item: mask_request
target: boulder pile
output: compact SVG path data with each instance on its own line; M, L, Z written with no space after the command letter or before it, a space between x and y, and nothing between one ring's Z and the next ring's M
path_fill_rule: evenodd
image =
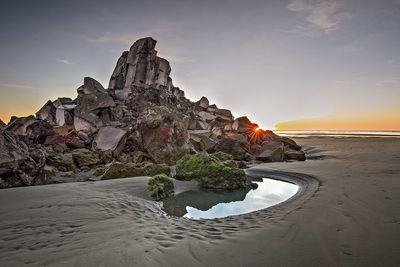
M19 118L13 117L7 125L0 121L0 188L27 185L53 183L58 172L78 172L104 168L106 177L115 178L109 169L111 164L127 164L128 174L134 168L139 169L151 164L161 164L174 165L187 154L214 153L213 158L224 155L223 163L227 166L245 168L249 162L271 162L289 160L305 160L304 152L293 140L276 135L271 131L258 129L258 125L252 122L246 117L234 118L230 110L219 108L205 97L196 102L186 99L183 91L173 85L170 75L171 69L169 62L165 59L158 57L155 49L156 41L150 37L136 40L129 50L122 53L111 76L107 90L98 81L88 77L84 78L83 85L77 88L77 99L61 97L53 101L49 100L35 115Z

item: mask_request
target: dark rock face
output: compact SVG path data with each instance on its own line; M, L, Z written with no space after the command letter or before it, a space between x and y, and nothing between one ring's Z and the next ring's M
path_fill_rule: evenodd
M126 142L127 133L128 132L124 130L111 127L104 127L99 130L99 131L94 140L92 145L94 150L99 150L103 152L108 151L112 152L114 156L114 157L118 156L121 152Z
M38 174L40 173L41 169L44 165L45 152L40 149L38 149L31 151L25 143L19 139L17 135L12 132L6 131L0 131L0 188L28 185L33 185Z
M151 108L147 108L142 114L142 118L138 120L137 129L139 136L139 142L148 153L155 163L164 163L173 164L184 155L189 152L188 140L188 136L184 121L183 120L180 115L162 107L153 107Z
M36 113L36 118L40 120L44 120L48 122L52 125L55 125L56 123L56 108L51 100L48 100L44 106Z
M79 115L80 114L93 112L96 113L100 111L100 109L105 108L114 107L115 103L112 97L106 93L96 92L92 92L94 93L79 95L77 99L77 105L75 109L75 115Z
M188 154L215 153L223 160L213 156L209 160L215 163L214 175L196 178L202 186L210 188L229 188L242 187L243 181L242 172L236 171L235 167L245 168L247 162L257 159L266 162L289 160L305 160L305 155L300 146L288 138L279 136L270 131L259 130L257 124L252 122L246 117L234 118L230 110L220 108L213 104L204 95L197 103L186 99L183 91L173 85L170 75L171 69L168 61L157 56L156 41L149 37L136 41L128 51L123 52L116 65L107 90L93 78L85 77L82 85L77 90L78 95L76 99L61 97L54 101L49 101L33 116L19 118L13 117L8 125L0 124L2 142L0 175L1 179L0 187L52 183L56 172L73 172L70 176L102 166L104 173L101 179L111 179L139 175L154 175L149 166L157 166L161 164L173 165ZM218 178L217 171L222 171L226 174ZM109 168L103 165L114 162Z
M82 148L84 147L84 143L75 132L63 136L58 134L50 136L47 137L44 143L44 145L59 145L74 149L75 148Z
M15 118L4 128L4 130L11 131L18 135L26 135L26 129L27 127L35 122L35 117L32 115L31 115L27 117Z
M53 127L47 120L36 120L36 121L29 125L26 129L26 136L31 139L36 141L41 144L45 141L48 136L56 134L55 133Z
M3 130L6 125L1 119L0 122L0 130Z
M100 93L107 94L107 92L104 88L99 82L94 79L89 77L85 77L84 80L84 85L83 85L77 89L78 95L89 94L96 93Z

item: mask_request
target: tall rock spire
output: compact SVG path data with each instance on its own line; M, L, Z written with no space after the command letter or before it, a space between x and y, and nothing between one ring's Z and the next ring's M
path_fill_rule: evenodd
M169 77L171 70L169 63L166 59L158 57L155 47L157 41L150 37L146 37L138 40L132 45L129 51L124 51L118 61L110 80L109 87L111 89L118 89L131 88L132 86L143 87L151 87L159 89L166 88L170 90L172 86L172 81Z

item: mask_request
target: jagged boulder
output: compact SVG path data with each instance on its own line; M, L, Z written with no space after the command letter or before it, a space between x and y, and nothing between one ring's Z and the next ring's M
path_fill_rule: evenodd
M102 127L99 131L94 140L91 147L95 150L98 150L102 152L111 151L115 158L120 154L126 142L127 138L127 131L125 130L112 127Z
M271 142L269 143L264 143L261 149L263 151L255 158L258 160L265 162L279 162L283 161L284 157L284 147L282 143L278 142Z
M173 164L184 155L189 153L188 139L188 135L182 115L164 107L160 106L161 107L147 107L141 114L141 116L137 123L137 129L139 136L139 142L145 151L146 150L155 163L162 163Z
M44 164L45 153L40 149L36 149L34 158L31 157L31 152L26 144L18 138L18 137L15 133L8 131L0 131L0 188L19 186L30 185L34 184L35 179Z
M29 125L26 129L26 136L31 139L39 143L44 143L47 137L55 134L55 132L52 125L46 120L36 120L36 121Z
M29 115L31 116L16 118L12 118L11 122L4 128L4 130L11 131L18 135L26 135L26 129L27 127L35 122L35 118L33 115Z
M78 94L81 95L86 94L99 93L108 94L106 90L104 88L99 82L94 79L89 77L85 77L84 80L84 84L77 89Z
M306 160L306 157L304 152L300 150L289 149L285 149L284 154L285 159L291 160L304 161Z
M201 187L215 189L232 189L245 187L246 183L246 176L243 170L235 168L231 168L224 165L217 157L206 154L199 154L195 155L186 155L176 163L176 178L182 180L189 180L196 179Z
M54 102L53 100L53 103L56 108L62 105L71 105L75 104L73 100L71 98L67 97L61 97L57 98Z
M116 106L115 105L115 103L113 99L109 94L100 92L94 92L92 93L79 95L76 101L77 101L77 105L75 109L75 116L85 113L94 113L96 114L101 109L107 108Z
M74 126L75 130L79 132L83 132L87 134L91 134L97 132L100 127L104 125L100 118L96 115L92 113L83 113L74 116Z
M207 109L209 106L209 100L205 97L204 96L198 101L197 105L199 105L197 106L203 109Z
M56 108L51 100L48 100L44 106L36 113L36 118L40 120L44 120L48 122L52 125L55 125L56 123Z
M75 133L77 132L72 132L66 135L54 134L56 135L47 136L44 145L61 146L65 146L66 148L70 148L74 149L79 148L83 148L85 144L83 140Z
M6 125L1 119L0 122L0 130L3 130Z
M239 133L247 133L253 130L258 127L258 125L254 123L253 123L245 116L241 116L243 117L236 118L232 124L232 130Z
M213 153L214 152L220 151L229 154L233 156L235 160L244 160L246 157L247 152L243 147L243 143L239 142L236 140L228 138L224 138L219 140L217 144L211 149L207 152Z

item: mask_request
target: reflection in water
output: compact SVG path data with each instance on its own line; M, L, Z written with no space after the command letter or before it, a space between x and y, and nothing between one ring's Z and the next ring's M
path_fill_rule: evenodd
M185 217L195 219L206 219L227 217L227 216L243 214L266 208L275 205L288 199L297 192L299 186L289 183L271 179L263 178L261 182L254 181L259 187L255 189L241 189L230 191L202 190L184 192L173 197L163 200L164 209L168 214L180 217Z

